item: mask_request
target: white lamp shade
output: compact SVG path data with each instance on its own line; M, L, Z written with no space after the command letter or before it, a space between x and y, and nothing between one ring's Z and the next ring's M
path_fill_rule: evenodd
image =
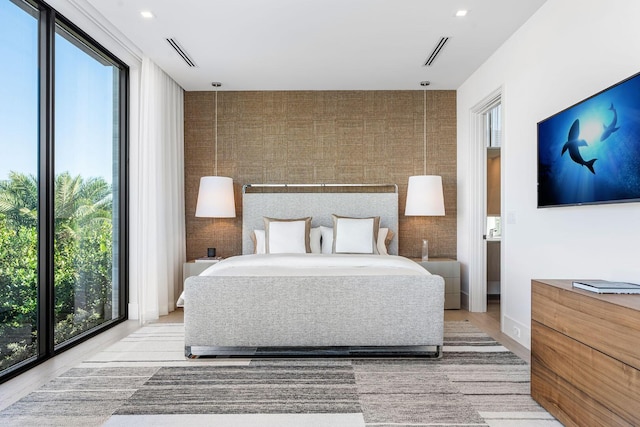
M405 216L444 216L445 214L442 180L441 176L422 175L418 176L413 176L409 177L406 203L405 212Z
M228 177L212 176L201 177L198 196L195 217L202 217L232 218L236 216L233 186L233 179Z

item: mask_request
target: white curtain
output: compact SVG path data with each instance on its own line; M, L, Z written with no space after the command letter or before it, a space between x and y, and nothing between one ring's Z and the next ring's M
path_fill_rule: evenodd
M184 128L183 89L148 58L143 57L140 81L139 139L136 153L132 153L131 158L136 164L131 166L135 188L131 193L131 219L133 223L130 231L131 251L130 276L137 294L139 317L142 324L174 310L177 299L182 289L182 266L186 256L185 240L184 185Z

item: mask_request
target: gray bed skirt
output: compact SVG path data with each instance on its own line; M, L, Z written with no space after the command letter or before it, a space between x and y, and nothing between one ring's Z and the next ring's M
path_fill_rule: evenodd
M444 280L436 275L365 276L288 276L254 277L226 276L197 276L188 278L185 283L185 352L188 357L209 356L347 355L398 354L441 356L443 341L444 315Z

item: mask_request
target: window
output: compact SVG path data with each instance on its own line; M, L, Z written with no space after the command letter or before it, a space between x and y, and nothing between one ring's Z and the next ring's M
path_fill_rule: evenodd
M114 244L113 229L117 230L118 214L113 212L113 195L118 183L119 167L118 158L119 136L117 124L118 112L118 68L85 45L83 41L60 25L56 25L55 48L55 134L54 233L55 326L54 341L58 344L118 316L117 291L113 293L114 275L113 248Z
M38 88L38 10L26 4L14 3L4 0L0 4L0 54L3 64L0 68L0 359L0 370L4 370L20 362L36 356L38 348L37 300L38 288Z
M0 216L0 373L3 380L126 318L126 167L126 107L127 67L47 6L20 0L0 0L0 56L6 66L0 67Z

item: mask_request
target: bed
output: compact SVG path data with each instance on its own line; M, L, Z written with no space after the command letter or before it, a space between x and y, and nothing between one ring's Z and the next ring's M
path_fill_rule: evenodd
M429 273L412 260L397 256L398 238L383 239L398 231L398 195L396 186L246 186L243 188L243 255L223 260L207 269L201 275L187 279L181 303L184 305L185 356L275 356L275 355L411 355L411 356L440 357L443 354L444 279ZM312 234L310 230L333 229L330 234L316 233L307 246L305 253L263 253L256 231L267 231L267 252L277 252L277 227L297 227L303 218L307 227L299 233ZM362 219L379 218L373 229L393 231L388 235L387 232L374 236L372 253L353 253L351 249L340 250L357 239L341 237L366 222ZM313 247L313 240L320 234L320 248ZM331 235L331 254L325 245ZM277 222L269 223L267 217Z

